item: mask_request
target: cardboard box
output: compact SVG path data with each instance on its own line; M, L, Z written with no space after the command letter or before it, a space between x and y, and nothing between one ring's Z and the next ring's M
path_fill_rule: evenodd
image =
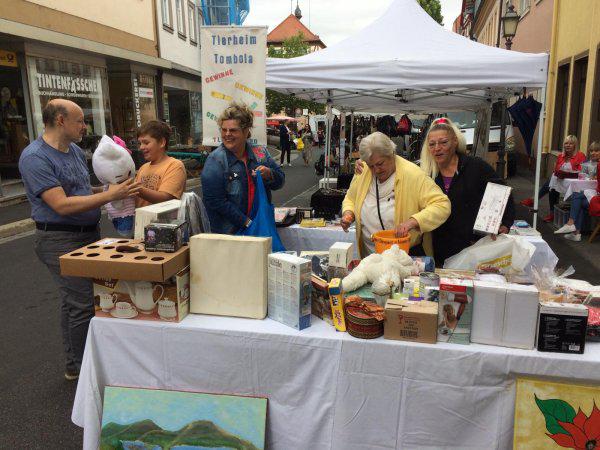
M328 291L328 285L327 281L313 274L311 277L312 290L311 291L311 308L312 314L324 321L333 326L332 314Z
M130 281L106 279L93 279L95 311L97 317L118 318L137 320L166 321L179 322L189 314L190 272L188 266L163 283L155 283L143 281Z
M345 332L346 330L345 314L344 309L344 293L340 278L333 278L329 284L329 296L332 314L333 324L337 331Z
M437 340L438 303L427 301L413 301L392 298L388 300L385 307L384 336L385 339L401 340L435 344Z
M181 201L175 199L164 202L137 208L135 212L135 220L134 239L143 240L145 227L152 222L157 222L166 223L177 219Z
M473 281L469 280L453 278L440 278L440 285L438 318L438 341L462 344L470 344L470 339L473 296Z
M267 258L271 250L271 238L266 238L212 234L199 234L190 238L190 252L191 286L190 307L191 313L195 313L265 319L267 312Z
M155 252L146 252L142 243L136 240L115 238L106 238L64 255L59 258L62 276L75 276L91 278L101 278L123 280L164 282L190 264L188 247L184 246L175 253Z
M529 286L506 283L497 283L486 281L475 281L474 288L473 317L471 331L471 342L517 348L534 349L538 314L539 292L534 286Z
M329 266L332 267L347 269L353 257L353 251L354 246L353 243L343 242L336 242L330 247L329 252Z
M579 304L570 304L550 302L542 302L540 306L537 336L537 351L584 354L586 332L588 317L588 310L586 306Z
M502 218L508 202L512 188L509 186L488 182L484 193L474 225L473 230L478 233L485 234L497 234L501 224Z
M172 253L175 252L181 248L183 244L185 229L187 226L187 222L175 220L169 223L157 223L153 222L146 226L144 232L144 247L146 251L156 252L159 251Z
M296 329L301 330L310 326L311 306L311 261L284 253L275 253L268 256L268 317Z

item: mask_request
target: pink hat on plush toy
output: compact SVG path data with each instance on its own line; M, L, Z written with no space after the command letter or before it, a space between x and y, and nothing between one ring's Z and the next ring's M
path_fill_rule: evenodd
M120 146L127 150L130 155L132 154L131 150L128 149L126 144L124 140L123 140L119 137L115 135L113 137L113 141Z

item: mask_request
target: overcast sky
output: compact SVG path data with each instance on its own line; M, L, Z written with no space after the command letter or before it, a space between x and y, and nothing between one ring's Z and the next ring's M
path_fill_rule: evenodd
M303 15L302 22L310 28L312 32L320 36L321 40L328 46L338 42L362 29L384 13L393 0L299 0L298 2ZM296 0L250 0L250 13L243 25L267 25L270 31L288 16L296 8ZM441 0L445 28L451 29L454 20L460 12L462 0Z

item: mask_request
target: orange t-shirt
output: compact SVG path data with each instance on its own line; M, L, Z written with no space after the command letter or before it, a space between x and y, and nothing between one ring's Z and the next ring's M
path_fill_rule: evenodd
M156 191L169 193L177 199L181 198L184 191L187 177L184 165L181 161L171 157L168 157L158 164L145 163L138 171L135 180L137 182L141 182L143 187ZM149 205L151 203L139 197L136 200L136 207L141 207Z

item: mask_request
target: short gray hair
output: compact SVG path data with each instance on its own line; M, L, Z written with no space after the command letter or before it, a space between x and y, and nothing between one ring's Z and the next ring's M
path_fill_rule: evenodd
M361 139L359 146L359 153L361 160L368 162L374 153L376 153L383 157L393 158L395 156L396 146L390 138L383 133L379 132L375 132Z

